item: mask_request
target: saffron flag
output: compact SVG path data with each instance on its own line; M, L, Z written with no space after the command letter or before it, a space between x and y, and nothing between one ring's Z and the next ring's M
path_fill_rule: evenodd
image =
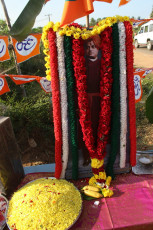
M5 76L1 75L0 78L0 95L4 94L5 93L10 92L10 91L9 87L5 78Z
M19 42L15 39L13 37L12 41L13 39L13 44L15 51L17 59L17 63L20 63L25 61L32 57L37 55L41 53L40 52L39 47L41 38L41 34L33 34L29 35L26 39L21 42Z
M130 2L132 0L120 0L119 6L125 5L126 4Z
M43 90L47 93L51 93L51 81L49 81L44 77L40 77L42 78L36 79L37 81L40 85Z
M18 85L28 83L36 80L40 80L42 78L38 76L23 75L8 75L12 80L13 81L14 81L16 85Z
M43 4L45 4L49 1L51 0L45 0L45 3Z
M65 0L65 2L62 16L61 23L61 27L68 24L81 17L88 15L94 11L93 2L95 1L99 1L103 2L112 3L113 0ZM120 2L119 6L126 4L131 0L120 0Z
M68 24L72 22L78 18L85 16L93 12L94 10L93 5L93 1L91 0L66 0L64 6L64 8L61 21L61 27Z
M8 37L6 36L0 36L0 62L2 62L10 59L10 57L9 52L7 46L8 48Z
M101 1L109 3L112 3L113 0L92 0L95 1Z
M43 90L47 93L51 93L51 81L49 81L44 77L35 76L27 75L0 75L0 95L4 94L5 93L10 91L9 87L8 86L7 82L5 78L6 76L11 78L13 82L17 85L19 85L32 82L33 81L37 81L40 85Z
M141 82L142 78L145 78L145 76L153 71L153 68L138 68L140 69L135 69L134 72L134 81L135 97L135 103L139 102L141 100L143 92Z
M134 83L135 97L135 103L136 103L140 101L142 97L142 92L144 91L142 91L141 76L138 74L134 74Z
M147 22L151 20L153 20L153 19L144 19L136 20L132 18L133 19L130 19L133 24L133 28L134 27L140 26Z

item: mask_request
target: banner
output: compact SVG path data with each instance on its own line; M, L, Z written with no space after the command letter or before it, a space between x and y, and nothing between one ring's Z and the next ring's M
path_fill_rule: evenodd
M51 81L49 81L44 77L35 76L25 75L0 75L0 95L1 95L5 93L10 91L10 89L9 88L6 80L5 77L10 77L15 84L18 85L24 84L27 83L34 81L37 81L40 85L43 90L47 93L51 93Z
M41 34L33 34L29 35L26 39L21 42L19 42L13 38L12 41L13 39L13 44L15 51L17 59L17 63L20 63L25 61L31 58L32 57L37 55L41 53L40 52L39 47L41 38Z
M17 85L28 83L36 80L40 85L43 90L47 93L50 93L51 91L51 81L49 81L44 77L35 76L25 75L8 75L15 83Z
M51 81L49 81L44 77L39 78L41 79L36 79L37 81L40 85L43 90L47 93L51 93Z
M135 69L134 74L134 79L135 95L135 101L136 103L140 101L142 97L143 92L142 88L141 79L144 78L145 78L145 76L153 71L153 68L147 68L149 69L143 68L144 69L140 68L139 69Z
M10 59L9 51L8 50L8 46L9 42L8 41L8 37L6 36L0 36L0 62L2 62Z
M141 100L142 96L142 91L143 93L142 88L141 79L140 75L136 74L134 76L134 82L135 96L135 103L139 102Z
M153 20L153 19L139 19L141 20L130 19L133 24L133 27L137 27L143 25L143 24L149 22L147 21Z
M23 75L8 75L14 82L17 86L18 85L28 83L34 81L38 79L40 79L42 78L37 76Z
M10 92L10 91L9 87L5 78L6 77L2 75L1 77L0 75L0 95L1 95L5 93Z

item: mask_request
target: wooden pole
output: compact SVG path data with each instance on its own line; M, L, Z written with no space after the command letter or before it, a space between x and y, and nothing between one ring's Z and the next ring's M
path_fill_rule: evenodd
M86 18L86 28L89 29L89 15L87 15Z
M7 10L4 0L0 0L4 11L6 21L9 31L11 30L11 25L9 16ZM17 73L19 75L21 75L21 70L19 64L18 65L17 60L14 48L13 47L12 51L15 64ZM24 86L24 85L19 86L22 88L23 96L26 97L26 92ZM12 38L10 35L10 41L13 46Z

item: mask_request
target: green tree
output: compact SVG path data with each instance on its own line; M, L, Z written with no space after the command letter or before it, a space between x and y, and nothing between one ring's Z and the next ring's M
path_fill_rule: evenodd
M152 8L152 12L150 14L150 18L153 18L153 6Z
M96 25L98 22L102 20L102 18L98 18L98 19L91 18L90 21L89 25L92 26ZM103 17L103 19L104 19L104 18Z
M42 27L36 27L38 28L33 28L32 31L32 33L42 33Z
M102 20L102 18L98 18L97 21L97 23Z
M0 19L0 35L7 35L8 33L8 29L7 25L5 21Z
M89 25L92 26L96 25L97 21L93 18L91 18L90 21Z

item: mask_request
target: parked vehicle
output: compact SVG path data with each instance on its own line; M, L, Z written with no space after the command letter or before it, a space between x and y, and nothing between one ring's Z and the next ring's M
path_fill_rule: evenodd
M147 49L150 50L152 50L153 48L153 20L150 21L146 23L141 26L139 31L137 35L135 36L134 37L134 43L136 48L137 48L141 45L147 45Z

